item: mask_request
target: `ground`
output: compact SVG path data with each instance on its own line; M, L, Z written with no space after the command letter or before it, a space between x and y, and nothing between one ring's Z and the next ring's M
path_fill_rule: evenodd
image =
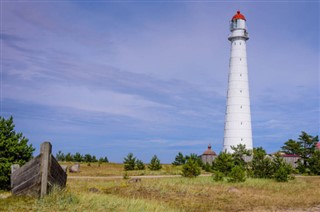
M57 189L45 198L39 200L26 197L13 197L7 192L0 193L0 211L167 211L284 211L319 211L320 207L320 191L319 187L320 183L320 176L299 176L287 183L282 183L276 182L270 179L248 179L243 183L214 182L209 174L195 178L189 178L179 177L178 175L170 176L180 169L179 167L174 167L167 165L166 172L163 170L158 172L140 171L127 172L130 177L129 179L123 179L122 165L116 164L101 164L100 167L96 164L82 164L81 167L82 172L69 174L69 176L66 189L61 191ZM150 175L166 175L166 177L158 178L146 177ZM141 180L131 180L136 178L141 178ZM138 177L131 177L134 175Z

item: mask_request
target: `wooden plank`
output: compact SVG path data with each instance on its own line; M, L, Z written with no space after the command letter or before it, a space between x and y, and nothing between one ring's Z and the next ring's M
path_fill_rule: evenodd
M29 196L34 197L39 197L40 195L40 182L41 181L37 182L32 185L28 185L28 189L19 190L19 191L14 194L17 196L25 195Z
M12 186L13 188L17 186L18 186L25 181L26 181L36 175L40 176L39 175L40 169L40 164L35 164L34 166L22 173L18 176L14 176L12 179Z
M52 155L51 159L51 163L50 174L49 174L52 178L50 179L53 179L54 183L60 185L58 186L64 187L66 183L67 175L64 171L60 165L55 159Z
M39 173L35 175L12 189L12 193L15 195L22 193L27 193L27 190L29 190L31 186L36 185L36 184L40 185L40 173Z
M48 188L48 175L50 164L51 158L51 154L52 146L49 142L45 142L41 144L41 182L40 197L42 198L47 194Z
M41 156L39 154L38 156L34 158L25 164L25 165L18 169L14 172L13 172L11 176L13 177L11 178L16 178L16 176L20 176L23 173L29 169L30 169L30 167L34 166L35 163L40 163Z

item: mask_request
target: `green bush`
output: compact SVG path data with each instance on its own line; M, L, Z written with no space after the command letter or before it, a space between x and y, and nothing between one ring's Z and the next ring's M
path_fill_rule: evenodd
M149 166L147 167L151 170L160 170L162 167L160 163L160 160L156 157L158 156L154 155L150 162Z
M183 165L182 170L182 176L187 177L195 177L199 175L200 175L201 171L201 169L198 163L193 158L189 158L186 163L186 164Z
M238 166L233 167L229 175L228 176L228 182L242 182L246 181L246 175L245 171L241 166L237 165Z
M124 168L126 171L130 170L134 170L135 168L136 160L135 156L134 158L132 153L129 153L125 159L124 157Z
M137 170L144 170L145 169L145 165L141 160L137 160L136 162L136 166Z
M177 166L185 164L186 160L186 159L180 151L176 157L175 156L175 161L171 164Z
M288 174L287 169L283 166L281 166L275 173L274 177L277 182L288 182Z
M13 118L12 115L9 119L5 119L0 116L0 189L4 189L6 190L10 188L10 184L11 166L12 164L16 164L23 165L32 158L32 154L34 150L31 144L28 146L28 139L24 137L22 133L16 133L14 129L15 126L13 122Z
M123 179L129 179L130 178L127 172L125 172L123 176Z
M251 168L250 175L256 178L272 178L274 173L274 168L272 164L272 160L268 157L267 156L266 152L262 147L258 147L253 149L253 158L251 162Z
M204 170L207 172L213 172L211 165L209 163L205 163L207 164L203 165L202 169L203 167L203 171Z
M218 171L223 173L226 176L231 171L234 166L234 162L233 158L231 154L226 152L221 152L215 159L212 164L212 168L214 171Z
M223 181L224 179L224 174L222 172L216 171L213 175L213 180L217 182L219 181Z

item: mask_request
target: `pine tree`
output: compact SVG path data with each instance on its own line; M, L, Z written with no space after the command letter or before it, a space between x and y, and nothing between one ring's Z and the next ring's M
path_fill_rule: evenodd
M244 182L246 180L246 176L245 171L243 167L239 165L235 165L237 166L233 167L231 171L228 175L228 182Z
M83 160L83 156L78 152L74 154L76 155L73 156L73 161L76 162L82 162Z
M160 160L156 157L158 156L154 155L150 162L149 166L147 167L151 170L160 170L162 167L160 163Z
M134 170L135 168L136 160L135 156L134 158L132 153L129 153L125 159L124 157L124 163L123 161L124 167L124 168L126 171L130 170Z
M182 170L182 176L187 177L195 177L199 175L200 175L201 171L201 169L199 165L196 160L193 159L195 158L189 158L185 164L183 165Z
M65 155L64 154L60 149L56 155L56 159L59 161L65 161Z
M176 157L175 156L175 161L171 164L174 165L176 166L185 164L186 160L186 159L180 151Z
M142 161L138 159L137 161L136 159L136 166L138 170L144 170L145 169L145 165Z
M258 178L272 178L274 173L274 169L273 168L271 159L268 157L267 156L266 152L262 147L258 147L253 149L253 158L251 162L252 173L253 177Z
M11 171L10 169L12 164L16 164L23 165L31 159L33 151L36 150L32 146L28 144L28 139L24 137L22 133L16 133L14 129L15 127L12 115L7 121L4 117L0 117L0 189L10 189L10 179Z
M221 152L215 159L213 162L212 167L214 171L218 171L222 173L226 176L230 173L232 169L235 165L234 166L234 161L232 155L229 153L225 152Z

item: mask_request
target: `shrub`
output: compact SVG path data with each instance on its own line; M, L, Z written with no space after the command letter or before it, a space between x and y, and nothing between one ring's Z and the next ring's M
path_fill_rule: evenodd
M274 173L274 170L271 159L267 157L266 151L261 147L259 147L253 149L253 158L251 162L252 173L250 173L253 177L258 178L272 178Z
M195 177L199 175L200 175L201 171L201 169L198 163L193 159L191 158L187 160L186 164L183 165L182 170L182 176L187 177Z
M160 163L160 160L156 157L158 156L154 155L150 162L149 166L147 167L151 170L160 170L162 167Z
M144 170L145 168L145 164L140 160L136 160L136 166L138 170Z
M283 166L281 166L275 173L274 177L277 182L288 182L288 173L285 167Z
M213 170L216 171L222 172L225 176L231 171L234 166L234 162L233 158L231 154L226 152L221 152L215 159L213 162L212 167Z
M240 166L236 165L238 166L233 167L229 175L228 176L228 182L244 182L246 179L246 175L244 169Z
M320 150L315 150L315 151L309 159L308 161L310 169L310 172L313 174L320 175Z
M222 172L216 171L213 175L213 180L217 182L219 181L223 181L224 179L224 174Z
M185 164L186 160L186 159L180 151L176 157L175 156L175 161L171 164L174 165L176 166Z
M130 178L127 172L125 172L123 176L123 179L129 179Z
M131 153L129 153L125 159L124 157L124 168L126 171L130 170L134 170L136 161L136 158L132 156L134 155Z
M240 166L245 169L247 168L248 164L246 160L246 158L251 157L252 153L252 151L246 149L246 145L240 144L236 145L238 146L231 146L231 148L233 151L232 155L234 162L234 164Z
M212 172L213 171L210 164L208 163L205 164L205 166L204 164L202 168L207 172Z

